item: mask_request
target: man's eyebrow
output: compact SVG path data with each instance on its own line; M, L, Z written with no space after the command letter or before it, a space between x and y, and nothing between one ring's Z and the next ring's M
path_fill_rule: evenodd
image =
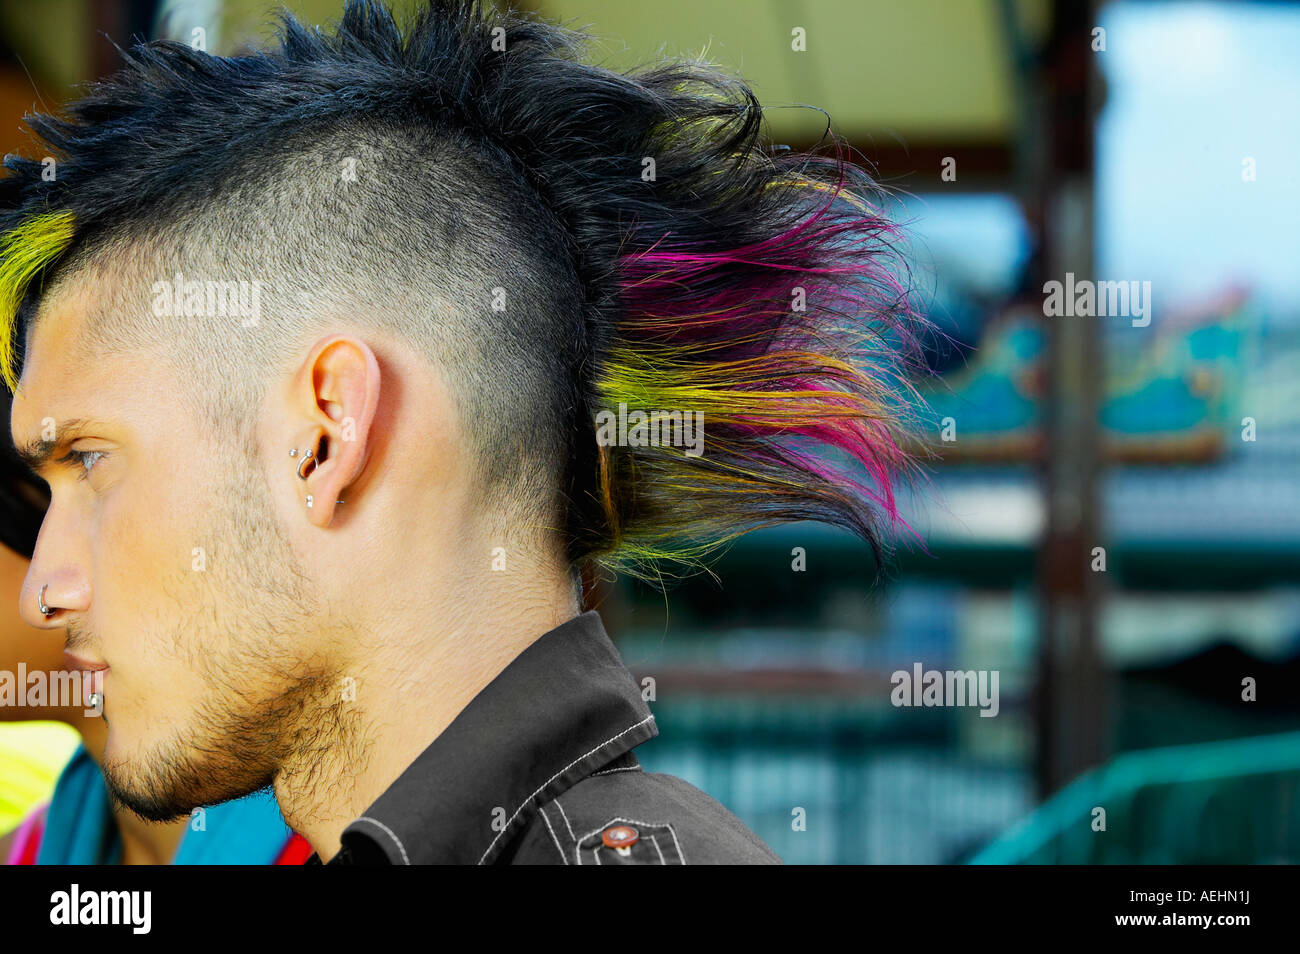
M104 427L101 422L80 418L69 418L57 425L53 439L35 439L16 447L17 455L23 463L35 473L39 475L47 468L51 457L60 447L74 440L86 431Z

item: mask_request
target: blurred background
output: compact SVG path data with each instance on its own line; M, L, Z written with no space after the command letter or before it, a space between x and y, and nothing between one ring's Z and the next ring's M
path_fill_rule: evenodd
M919 300L942 333L917 384L926 400L932 475L904 507L924 546L903 540L882 581L860 543L831 530L798 524L738 541L708 575L661 592L623 580L600 581L597 607L650 698L662 735L637 750L648 769L678 773L728 805L789 863L1268 863L1300 861L1300 173L1300 7L1289 3L991 0L531 0L520 5L594 33L594 58L622 70L671 54L700 54L744 73L765 105L772 138L797 149L817 145L827 122L897 195L892 213L910 226ZM273 5L259 0L5 0L0 3L0 129L12 149L23 113L54 108L82 83L112 70L131 37L168 36L225 54L270 35ZM974 707L894 706L892 673L922 669L997 672L1000 705L991 719ZM1144 311L1101 317L1047 316L1045 283L1073 280L1138 282ZM0 749L47 761L74 743L58 728L0 724ZM340 0L291 0L286 7L316 23L338 16ZM0 792L0 830L45 791Z

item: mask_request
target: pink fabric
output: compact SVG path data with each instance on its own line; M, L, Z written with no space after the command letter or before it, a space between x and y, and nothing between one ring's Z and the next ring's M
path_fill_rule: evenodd
M47 803L39 806L26 817L15 830L14 837L9 854L4 863L8 865L33 864L43 833L45 812L48 807Z

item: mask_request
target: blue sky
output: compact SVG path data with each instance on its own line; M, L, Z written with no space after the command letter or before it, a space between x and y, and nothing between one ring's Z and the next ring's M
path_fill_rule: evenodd
M1097 54L1108 85L1108 100L1098 128L1097 262L1101 278L1153 281L1153 297L1161 307L1192 301L1235 280L1256 288L1270 312L1300 317L1300 8L1272 3L1152 3L1118 2L1102 9L1099 24L1106 29L1107 50ZM1257 181L1242 182L1242 159L1255 158Z

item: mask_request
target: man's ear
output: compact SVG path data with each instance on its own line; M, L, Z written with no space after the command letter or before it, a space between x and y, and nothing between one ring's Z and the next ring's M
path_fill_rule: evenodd
M299 369L293 387L295 406L309 418L308 426L298 433L294 461L302 480L295 477L309 520L318 526L328 525L340 500L346 500L346 490L360 477L369 455L371 431L380 397L380 369L373 350L363 341L350 335L336 334L318 340Z

